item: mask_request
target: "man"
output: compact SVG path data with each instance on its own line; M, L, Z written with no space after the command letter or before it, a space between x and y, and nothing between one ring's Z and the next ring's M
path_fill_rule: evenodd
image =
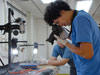
M55 45L53 49L52 56L48 61L44 60L41 61L42 64L44 61L44 64L50 64L48 65L58 66L63 65L67 63L70 65L70 75L76 75L76 71L72 57L72 52L66 47L62 44L58 42L57 41L57 45ZM60 54L61 58L62 59L57 60L57 58Z
M100 75L100 57L99 59L100 55L100 32L98 26L94 20L89 14L82 10L80 11L76 11L71 9L68 4L61 0L60 0L58 1L57 1L50 3L47 7L45 12L44 19L49 25L52 25L53 23L57 24L61 26L66 26L71 25L71 33L70 37L72 41L72 44L71 44L66 40L62 39L58 36L55 35L55 36L57 39L57 41L61 43L70 49L73 53L73 57L74 63L76 67L77 73L77 75Z

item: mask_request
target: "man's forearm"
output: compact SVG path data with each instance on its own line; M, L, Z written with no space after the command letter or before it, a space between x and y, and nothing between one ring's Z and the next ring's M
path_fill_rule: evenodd
M58 60L48 60L48 63L49 65L58 66L66 64L69 60L70 59L62 59Z

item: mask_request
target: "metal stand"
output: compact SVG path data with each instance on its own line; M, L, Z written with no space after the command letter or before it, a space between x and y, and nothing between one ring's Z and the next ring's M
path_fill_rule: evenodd
M11 64L11 30L9 28L8 35L8 63ZM10 27L11 24L11 9L9 7L8 12L8 21Z
M11 64L11 47L12 47L12 44L11 44L12 42L11 41L12 38L11 38L11 34L13 29L17 29L21 31L20 33L24 33L24 29L23 30L20 29L21 26L24 27L24 23L26 22L22 18L15 19L15 22L14 23L20 23L20 25L19 24L12 25L12 22L11 22L11 16L14 16L14 13L13 10L11 8L8 8L8 23L4 25L2 25L0 26L0 30L4 30L4 35L7 32L8 33L8 41L5 41L5 42L0 42L0 43L8 43L8 64ZM20 41L20 42L27 42L27 41ZM21 24L23 24L21 25ZM17 33L19 33L17 32ZM23 26L22 25L23 25ZM19 41L18 42L19 42Z

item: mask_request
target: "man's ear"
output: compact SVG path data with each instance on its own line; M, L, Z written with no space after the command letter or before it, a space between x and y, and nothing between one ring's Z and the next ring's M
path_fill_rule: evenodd
M61 13L61 15L65 13L65 10L61 10L60 15Z

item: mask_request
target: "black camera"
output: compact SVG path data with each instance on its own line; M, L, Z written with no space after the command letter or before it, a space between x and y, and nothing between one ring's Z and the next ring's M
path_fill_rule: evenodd
M52 25L52 31L50 35L49 34L49 39L48 37L46 41L50 42L53 46L54 40L55 40L57 39L53 36L56 35L60 37L63 37L63 39L68 37L68 33L66 31L65 33L65 28L55 24L56 25Z

